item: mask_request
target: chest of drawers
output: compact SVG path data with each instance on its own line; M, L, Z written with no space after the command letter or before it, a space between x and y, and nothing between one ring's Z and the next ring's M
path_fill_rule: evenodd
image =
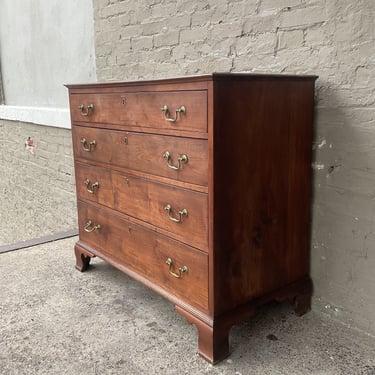
M76 268L81 271L86 270L92 257L97 256L149 287L175 304L176 310L197 327L199 354L213 364L229 355L228 335L231 327L252 314L257 307L272 300L292 302L297 313L303 315L309 308L312 287L309 275L309 246L312 126L315 76L291 76L236 74L213 74L201 76L149 81L67 85L69 92L76 179L79 231L79 239L75 246Z

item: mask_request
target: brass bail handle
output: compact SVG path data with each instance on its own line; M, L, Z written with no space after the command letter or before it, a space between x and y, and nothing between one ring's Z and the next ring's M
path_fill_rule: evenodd
M95 182L91 184L89 179L85 179L87 180L84 180L84 184L86 185L87 189L88 192L92 194L94 193L94 189L98 189L99 188L99 184L98 181Z
M174 222L176 223L180 223L182 219L183 216L187 217L188 216L188 212L187 209L183 209L178 211L179 217L177 218L173 217L172 214L172 206L169 204L167 204L164 208L165 211L167 211L169 219Z
M78 107L80 110L80 114L83 116L89 116L90 112L94 110L94 106L95 105L91 104L88 105L86 111L85 108L84 104L80 104Z
M90 220L88 220L88 221L84 227L84 230L89 233L96 231L94 230L99 230L101 229L101 225L100 224L94 225L93 226L93 222Z
M171 155L169 151L165 151L163 154L163 158L166 159L168 167L172 169L177 171L181 169L182 165L182 164L186 164L188 161L188 156L185 154L180 154L180 155L177 160L177 166L172 164L171 159Z
M168 264L168 270L171 275L176 278L181 278L183 273L187 273L188 272L188 268L187 266L179 267L178 269L178 273L174 272L172 269L173 262L171 258L169 258L166 261L167 266Z
M83 146L84 151L89 152L91 152L96 146L96 142L97 141L93 140L90 142L88 142L86 138L81 138L80 141Z
M170 112L168 107L169 106L165 104L161 109L161 110L164 114L164 119L169 122L174 123L177 121L180 114L186 114L186 107L183 105L176 109L175 112L175 118L171 118L167 116Z

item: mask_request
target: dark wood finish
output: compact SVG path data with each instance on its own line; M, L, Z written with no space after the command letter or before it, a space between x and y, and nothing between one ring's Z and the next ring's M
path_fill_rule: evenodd
M129 93L124 90L123 92L109 93L77 94L71 95L70 106L73 121L78 122L103 123L121 124L121 126L139 126L159 129L162 128L173 129L177 132L182 130L189 131L207 132L207 91L195 91L173 92L162 93L158 92L137 92ZM186 113L178 115L178 119L175 124L164 120L166 116L173 119L176 117L175 110L183 105L186 109ZM86 115L87 107L90 103L94 106L92 112L89 116L82 115L79 105L84 105L83 112ZM164 114L161 109L166 104L169 110L169 114Z
M187 142L186 138L174 137L123 131L113 131L83 127L79 126L73 126L73 144L75 157L80 159L89 160L96 163L103 163L155 175L201 185L207 186L208 182L208 157L207 140L201 139L191 139ZM188 155L188 163L181 163L181 169L177 171L168 167L167 162L163 155L167 150L171 155L171 165L177 165L177 158L182 154ZM84 150L83 144L80 142L84 137L89 142L96 141L96 146L92 148L90 152Z
M142 178L129 174L125 174L109 170L105 168L93 168L88 164L76 163L76 170L78 199L85 199L93 201L105 206L111 207L118 211L137 218L169 231L169 235L182 241L193 233L190 244L206 251L208 247L208 222L207 217L208 205L207 194L200 193L195 191L184 189ZM179 218L178 211L185 208L189 215L182 217L180 223L175 222L168 217ZM168 203L173 209L170 214L164 209ZM98 187L92 190L92 185L98 182ZM90 180L89 187L83 182Z
M312 114L314 81L271 81L237 82L224 81L216 83L215 98L214 155L214 226L223 230L214 230L214 257L215 311L220 314L261 295L302 278L309 273L309 225L311 176Z
M229 334L231 327L254 313L258 307L273 300L290 302L299 316L310 309L312 286L309 276L309 255L312 129L315 76L256 75L252 74L214 74L204 76L139 82L69 85L72 116L73 142L76 169L80 238L75 247L78 270L85 271L92 256L98 256L176 304L176 310L198 328L198 346L200 355L212 364L229 356ZM167 122L159 109L165 104L173 108L186 105L187 113L178 117L175 123ZM187 153L188 161L178 172L170 169L162 155L167 150L172 156L171 164L176 165L178 156ZM186 208L189 214L178 223L172 222L164 208L168 202L173 208L172 217L179 218L178 210ZM77 107L94 103L94 112L81 116ZM96 146L88 152L83 149L82 138L96 141ZM100 186L91 193L87 191L86 178ZM90 230L99 223L101 227L88 233L83 228ZM172 258L171 267L165 262Z
M79 228L84 228L90 219L94 225L100 225L100 229L91 232L81 231L80 236L81 244L86 244L91 248L84 255L92 254L96 255L105 254L113 260L114 264L122 264L156 284L162 287L175 296L186 299L194 306L206 312L208 311L208 258L207 254L138 225L107 209L78 202L78 220ZM169 266L165 263L168 258L172 259L171 271L178 275L180 267L186 266L188 269L186 273L182 273L180 278L173 277L169 272Z
M75 250L76 262L75 268L81 272L82 272L86 271L89 266L90 261L93 256L94 258L94 254L88 251L88 250L81 246L77 243L75 246Z

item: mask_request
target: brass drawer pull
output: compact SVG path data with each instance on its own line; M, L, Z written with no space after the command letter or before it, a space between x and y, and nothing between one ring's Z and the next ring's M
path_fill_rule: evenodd
M186 154L182 154L178 157L177 162L178 160L178 165L176 166L172 164L171 163L171 155L169 151L165 151L163 154L163 158L166 159L168 167L176 171L181 169L181 167L182 163L186 164L188 161L188 157Z
M178 211L179 217L180 218L176 218L172 216L171 217L172 211L172 206L169 204L167 204L164 208L164 210L168 212L169 219L174 222L176 223L180 223L182 219L182 216L188 216L188 212L186 209L180 210Z
M96 145L96 141L94 140L88 143L87 139L82 137L80 141L83 146L84 151L91 152L94 147L95 149Z
M187 273L188 272L188 268L187 266L179 267L178 269L178 273L175 273L172 269L173 262L171 258L169 258L166 260L166 264L169 266L168 270L171 275L176 278L181 278L183 273Z
M85 110L85 106L82 104L77 107L80 109L80 114L83 116L89 116L90 112L94 110L94 106L93 104L89 104L87 107L87 110Z
M89 179L85 179L87 180L84 180L84 184L86 185L87 189L88 192L92 194L94 193L94 189L96 188L97 190L99 187L99 183L97 181L92 184L90 184L90 180Z
M186 114L186 107L183 105L175 110L175 118L172 118L168 117L169 111L168 105L164 105L161 109L161 110L164 114L164 116L165 120L169 122L174 123L176 122L178 118L180 113L185 114Z
M91 232L94 232L95 230L99 230L101 229L101 225L99 224L98 224L94 226L93 227L93 222L90 220L89 219L84 228L84 230L89 233Z

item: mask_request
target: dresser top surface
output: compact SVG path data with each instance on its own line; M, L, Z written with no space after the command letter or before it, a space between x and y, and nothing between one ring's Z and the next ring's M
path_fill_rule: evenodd
M124 81L110 81L90 83L82 83L66 84L65 86L70 89L72 88L89 87L114 87L128 85L154 85L176 83L187 83L209 81L263 81L314 81L319 77L315 75L302 75L280 74L241 73L218 73L209 74L166 78L158 78L150 80L142 80L134 81L136 80Z

